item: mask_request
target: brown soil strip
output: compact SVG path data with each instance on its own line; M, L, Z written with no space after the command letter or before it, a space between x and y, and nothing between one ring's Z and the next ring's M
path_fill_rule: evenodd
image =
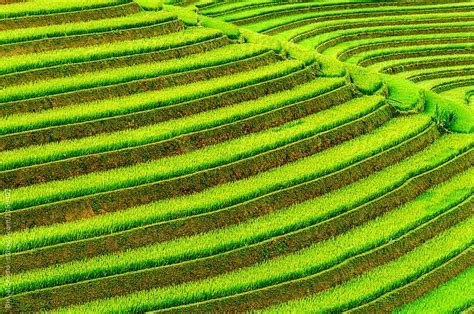
M134 2L124 4L92 9L87 9L74 12L65 12L59 13L28 16L0 19L0 31L32 27L46 26L50 25L67 23L80 22L125 16L137 13L141 10L140 6ZM15 1L19 3L24 1Z
M354 34L344 35L327 41L317 46L316 50L321 53L329 48L336 46L337 44L363 39L381 38L399 36L429 34L452 33L468 33L474 31L474 27L459 27L447 27L425 28L406 29L398 30L390 30L374 31Z
M315 78L317 70L310 67L281 77L231 90L206 97L174 105L147 110L128 114L82 122L80 123L69 124L0 136L0 151L19 148L32 145L36 145L69 139L81 138L98 134L136 128L147 125L154 124L164 121L194 114L205 111L228 106L245 101L254 100L266 95L289 89L309 81Z
M394 74L401 73L406 71L410 71L423 69L427 69L441 67L445 67L465 65L470 65L474 64L474 58L459 58L453 59L438 58L430 60L424 61L419 61L415 63L411 63L407 62L398 64L385 68L381 72L390 74Z
M374 64L391 60L398 60L410 58L433 56L457 55L460 54L474 54L474 48L465 48L461 49L457 48L447 48L445 49L434 49L421 51L403 52L388 53L380 56L377 56L366 59L359 62L358 65L363 66L369 66Z
M187 195L205 190L210 187L250 177L262 172L311 155L329 146L337 145L346 139L351 139L358 135L374 129L391 118L392 108L386 105L383 110L377 110L368 121L362 120L356 125L352 125L350 129L353 133L348 132L344 127L339 128L333 144L323 143L320 134L246 158L216 167L177 177L141 185L104 192L22 209L9 212L11 219L11 232L36 226L81 219L145 204L156 201L179 196ZM5 219L1 224L6 224Z
M158 159L169 156L182 154L211 145L252 133L257 132L295 120L328 108L334 105L346 102L354 97L350 86L344 86L326 94L279 108L271 111L211 128L193 132L153 143L76 157L0 172L0 188L14 188L56 180L62 180L70 177L98 171L103 171L115 168L129 166L134 164Z
M132 66L147 63L168 60L206 52L222 47L229 44L229 37L222 36L179 47L171 47L167 49L142 53L132 53L128 55L114 57L110 57L93 61L80 62L72 63L17 72L0 76L0 86L7 86L23 84L39 80L45 80L81 74L108 69L121 67Z
M0 57L22 54L43 52L52 50L76 47L81 47L134 39L154 37L184 30L184 23L178 19L148 26L101 32L78 35L42 39L24 42L1 45Z
M358 46L347 50L339 54L337 57L339 60L344 61L353 56L363 52L380 49L402 47L428 45L454 44L459 43L474 43L474 37L467 37L465 38L453 38L431 39L419 39L400 41L385 42L375 43L364 45Z
M286 234L220 254L171 265L146 269L113 276L40 290L12 296L11 301L16 311L41 309L43 310L67 306L73 304L82 303L98 299L128 294L139 291L199 280L237 270L263 261L299 251L316 243L344 233L395 208L400 204L416 197L422 190L417 189L407 192L408 198L400 199L394 203L384 204L384 196L377 202L371 202L341 215L314 225ZM247 311L298 298L324 290L348 280L372 268L398 258L422 243L466 218L472 214L472 201L470 209L464 203L422 224L400 237L368 251L355 255L336 265L329 265L323 270L315 270L316 274L294 279L262 288L230 296L172 309L168 311L216 312L224 312ZM442 168L450 168L450 164Z
M44 110L59 108L81 103L99 101L111 98L127 96L137 93L158 90L215 78L251 70L274 63L282 59L272 51L257 56L213 66L199 68L194 70L179 72L167 75L163 75L151 78L137 79L127 82L77 90L58 94L3 103L0 104L0 115L18 114L28 112L38 112Z
M319 7L301 8L282 10L276 12L272 12L242 19L230 22L237 25L244 25L277 18L284 16L301 14L315 12L323 12L333 10L341 10L359 8L364 7L368 8L373 7L380 7L395 6L399 7L408 6L413 6L413 2L407 2L403 3L399 2L393 2L389 3L385 2L378 2L373 3L363 3L339 5L331 5ZM474 5L469 7L465 6L463 7L457 7L434 9L425 9L421 7L416 9L400 10L399 15L403 14L404 15L410 12L418 12L413 14L419 14L419 12L445 13L464 12L474 9ZM430 4L425 2L426 3L417 3L417 5Z
M353 313L369 313L380 312L387 313L397 308L417 299L442 284L453 278L467 269L474 264L474 251L471 247L454 258L418 278L412 282L386 294L379 298L369 303L348 312ZM471 214L473 209L474 204L471 204Z
M474 79L467 79L465 80L459 80L459 81L443 83L433 87L432 90L437 93L439 93L450 90L456 88L468 86L474 86Z
M437 72L428 73L420 74L413 76L408 77L408 79L414 82L419 82L434 79L443 78L460 77L474 75L474 68L465 68L467 69L457 70L449 70Z
M431 18L410 20L388 21L379 20L347 23L342 23L338 25L320 27L316 24L328 21L334 21L352 19L359 19L394 16L402 16L432 14L438 13L438 9L430 9L432 10L416 11L409 11L405 10L386 12L383 11L379 12L355 13L350 14L336 15L306 19L276 27L263 32L268 35L274 35L287 30L310 24L315 24L315 28L316 29L302 33L291 38L291 41L297 42L307 38L317 36L315 35L342 30L368 27L398 25L412 25L434 23L467 22L472 21L473 17L439 18Z

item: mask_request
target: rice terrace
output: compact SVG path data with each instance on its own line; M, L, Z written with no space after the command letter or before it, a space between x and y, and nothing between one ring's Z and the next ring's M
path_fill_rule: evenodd
M0 0L0 300L0 313L232 313L236 312L313 313L474 313L474 1L430 0L47 0Z

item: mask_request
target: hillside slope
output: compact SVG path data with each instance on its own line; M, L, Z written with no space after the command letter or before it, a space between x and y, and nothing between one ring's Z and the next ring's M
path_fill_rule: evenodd
M474 230L473 200L474 180L474 115L469 104L472 94L472 3L451 1L389 2L371 1L289 2L264 0L162 4L158 1L98 0L35 0L16 3L4 1L0 7L0 185L4 191L0 197L0 300L8 313L46 311L80 313L125 312L348 311L362 312L432 310L437 297L456 295L444 310L463 311L473 306L472 294L464 288L472 273Z

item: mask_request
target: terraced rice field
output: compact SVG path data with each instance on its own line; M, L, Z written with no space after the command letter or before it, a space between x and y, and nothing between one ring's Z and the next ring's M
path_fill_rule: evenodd
M0 268L0 298L3 312L105 313L144 312L323 312L470 313L474 308L474 202L474 2L445 0L389 1L348 0L302 1L251 0L242 1L66 0L0 0Z

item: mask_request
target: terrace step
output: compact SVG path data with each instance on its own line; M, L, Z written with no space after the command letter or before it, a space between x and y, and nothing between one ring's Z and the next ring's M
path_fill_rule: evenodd
M9 258L10 272L15 273L92 257L103 254L119 252L161 242L169 241L182 237L187 237L200 233L208 232L217 228L224 228L268 214L283 207L303 202L322 193L317 192L306 196L305 191L314 186L316 181L325 181L320 179L299 186L288 188L259 197L253 200L245 200L240 203L208 213L185 217L138 227L111 234L69 242L55 244L12 254ZM469 154L464 154L460 158L449 161L435 169L413 174L409 179L399 186L387 192L381 196L353 209L349 208L337 218L311 228L319 240L330 237L333 232L343 232L352 226L357 225L374 218L405 202L412 200L424 190L442 182L469 166ZM417 184L421 184L422 189L414 188ZM281 200L284 204L277 204ZM214 224L206 223L210 221Z
M474 264L474 250L472 247L438 267L403 286L392 291L370 302L349 311L348 312L353 314L360 313L368 313L374 310L388 312L417 299L443 283L453 278L467 269ZM474 202L471 202L471 207L474 207Z
M381 56L378 56L365 59L359 62L358 65L366 67L377 63L386 61L391 60L398 60L417 57L430 56L442 56L462 54L474 54L474 48L454 48L452 49L445 49L424 51L402 52L388 53Z
M109 6L100 8L84 9L79 11L54 13L52 14L46 14L0 19L0 31L18 29L31 27L48 26L48 25L87 21L118 17L129 15L140 12L141 10L140 6L135 2L125 3L125 4ZM23 2L28 1L26 0L13 1L3 0L8 2L5 3Z
M273 52L267 53L252 57L208 67L203 67L193 70L183 72L179 72L166 75L162 75L151 78L135 79L128 82L120 83L113 83L105 86L80 89L64 93L56 94L16 101L0 103L0 115L18 114L28 112L34 112L68 106L80 103L97 101L155 90L158 90L215 78L255 69L262 66L269 65L282 59Z
M27 146L48 143L70 139L81 138L98 134L103 133L135 128L198 113L209 110L223 107L245 101L257 99L265 95L292 88L298 85L313 79L316 74L316 70L310 67L281 77L258 83L249 85L241 88L220 93L206 97L170 106L90 121L80 122L82 123L69 124L0 136L0 151L19 148Z
M92 154L15 169L0 172L0 187L13 188L63 179L96 171L103 171L115 168L128 166L136 163L145 162L192 151L203 147L239 137L243 135L261 131L270 128L295 120L328 108L339 103L347 102L355 96L351 87L347 85L330 92L254 116L224 124L213 128L189 133L171 139L149 144Z
M429 28L411 29L393 30L371 31L367 31L363 33L352 34L346 35L342 35L338 37L324 42L320 44L316 47L316 50L321 53L330 48L342 43L356 40L365 39L370 39L410 35L432 34L447 33L468 33L474 31L474 27L460 27L456 26L454 27L443 27Z
M148 26L109 31L80 35L76 35L54 38L41 39L32 41L8 44L1 45L0 56L2 57L30 53L35 53L59 49L88 46L126 40L152 37L162 35L168 34L184 30L184 23L180 20L176 19L170 21Z
M470 217L472 213L473 199L469 201L421 226L393 240L367 252L350 257L343 262L322 271L299 278L274 285L237 294L196 303L157 311L161 313L180 313L184 312L199 313L210 311L228 312L237 311L248 311L262 308L312 295L344 283L376 267L395 260L444 231ZM443 265L444 269L452 267L458 271L462 270L471 264L474 256L474 251L468 249ZM376 307L370 307L371 311Z
M312 226L259 243L216 255L159 267L150 266L140 270L43 289L33 291L11 296L15 309L48 310L94 300L127 294L142 290L158 288L207 278L253 265L269 258L274 258L301 250L318 241L322 241L363 224L365 219L354 224L348 221L341 226L332 221ZM324 290L351 279L373 268L396 259L437 235L472 215L473 201L472 197L448 210L417 225L407 232L374 248L369 248L362 252L355 253L342 262L334 265L327 265L325 269L300 277L237 294L164 310L166 312L184 311L195 312L207 312L217 309L223 312L257 309L281 302L287 301ZM337 230L322 226L326 223L337 225ZM373 213L367 221L374 218ZM330 229L331 234L324 234ZM400 204L393 204L394 208Z
M230 43L228 37L224 36L213 38L187 45L179 47L149 52L102 59L96 61L78 62L71 62L66 64L49 67L40 68L8 74L0 75L0 84L5 87L19 84L23 84L39 80L43 80L75 75L91 72L120 67L137 65L146 63L162 61L179 58L209 51L226 46Z
M453 38L431 39L420 39L401 41L397 41L377 43L362 45L344 51L338 54L337 58L342 61L344 61L351 57L363 52L380 49L400 47L418 46L427 45L453 44L460 43L474 43L474 38L467 36L469 37Z
M339 10L355 8L359 8L362 6L371 7L380 7L395 6L399 7L408 6L413 6L413 2L407 2L403 3L399 2L394 2L390 3L384 2L379 2L375 3L362 3L339 5L334 5L332 9L330 5L326 6L302 8L283 9L275 12L266 13L251 17L234 20L228 20L237 25L244 25L272 19L284 16L308 13L325 12L333 10ZM462 7L439 8L423 10L424 12L440 13L444 13L465 12L473 9L474 6L460 6ZM417 2L417 5L430 4L430 2L426 3ZM411 11L408 8L403 13ZM421 12L421 10L417 10L415 11Z
M411 20L389 21L380 20L359 22L343 23L344 20L351 19L361 19L394 16L404 16L430 14L439 13L437 8L432 10L414 11L401 10L399 11L388 11L344 14L340 14L321 17L310 18L301 20L280 26L274 27L264 31L262 33L269 35L275 35L281 32L311 24L315 24L315 29L298 34L291 38L291 41L296 42L321 34L337 31L366 27L386 26L395 25L411 25L437 23L468 22L473 21L473 17L468 16L464 17L449 18L415 19ZM318 23L330 21L338 21L341 20L341 24L329 26L318 27Z
M376 128L391 118L393 112L390 107L386 106L364 118L359 119L353 124L347 124L329 131L319 134L246 158L226 164L187 175L142 185L101 193L23 209L10 212L11 217L10 230L20 230L26 227L30 227L80 219L112 211L116 211L135 206L171 197L185 195L201 191L215 185L249 177L261 172L313 154L365 133Z
M381 72L389 74L396 74L404 72L409 71L424 69L428 69L440 67L444 67L466 65L472 65L474 62L474 58L469 58L467 59L463 58L457 59L453 59L433 58L433 60L429 60L417 62L412 63L407 61L408 62L393 65L389 67L382 69Z

